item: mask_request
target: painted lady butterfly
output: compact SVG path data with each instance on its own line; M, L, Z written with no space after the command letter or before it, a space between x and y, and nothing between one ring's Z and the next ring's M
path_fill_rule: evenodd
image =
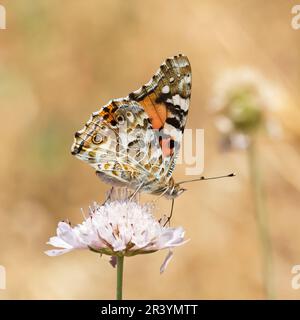
M189 107L191 92L191 67L187 57L180 54L166 60L150 81L138 90L131 93L126 98L114 99L93 114L83 129L75 133L75 140L71 150L72 154L94 167L98 176L105 182L115 186L125 186L135 190L160 195L173 199L185 191L174 180L172 176L181 142Z

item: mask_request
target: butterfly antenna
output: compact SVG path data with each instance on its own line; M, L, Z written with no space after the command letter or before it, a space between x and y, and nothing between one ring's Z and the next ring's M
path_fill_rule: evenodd
M236 176L236 174L235 173L231 173L227 175L226 175L210 177L206 177L202 176L200 178L189 180L182 181L178 183L179 185L182 184L190 182L192 182L206 180L211 180L223 178L232 177Z

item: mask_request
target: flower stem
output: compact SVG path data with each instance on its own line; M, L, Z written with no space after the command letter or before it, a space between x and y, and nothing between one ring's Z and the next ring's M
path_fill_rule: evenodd
M116 296L116 300L122 300L122 296L123 280L123 272L124 256L117 256L117 281Z
M272 247L269 232L267 212L265 204L265 195L263 191L261 179L261 174L258 162L258 156L256 146L254 139L253 139L250 144L248 148L248 153L250 172L253 188L255 204L256 216L256 222L258 234L260 239L262 255L263 263L262 261L264 287L265 289L267 299L274 299L275 297L274 287L273 270L272 251Z

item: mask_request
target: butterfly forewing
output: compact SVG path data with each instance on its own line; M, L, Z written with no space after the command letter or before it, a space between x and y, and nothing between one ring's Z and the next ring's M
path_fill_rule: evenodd
M191 67L188 58L183 55L179 55L168 59L160 66L160 68L148 83L140 88L140 89L129 94L129 98L138 102L142 105L149 117L153 129L159 130L160 144L162 150L162 154L165 164L165 172L169 177L172 173L181 143L182 136L185 126L190 102L191 90Z

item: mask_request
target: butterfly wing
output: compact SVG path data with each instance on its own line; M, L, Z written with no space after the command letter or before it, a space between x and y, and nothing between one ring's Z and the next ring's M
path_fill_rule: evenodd
M150 174L147 168L141 160L145 158L151 143L151 125L148 116L137 102L131 101L126 98L112 100L98 111L93 113L83 129L75 133L75 140L71 149L72 154L81 160L88 162L91 166L95 168L99 176L109 183L121 185L123 184L133 188Z
M149 118L153 129L160 131L160 144L165 166L166 167L165 174L169 177L174 169L181 143L183 133L186 123L189 108L191 93L191 85L192 81L191 68L188 58L182 54L168 59L160 66L160 68L148 83L140 88L140 89L129 94L130 99L137 102L143 107Z
M191 70L189 62L186 56L179 55L166 60L149 82L138 90L130 93L128 97L112 100L98 111L94 113L83 129L75 133L75 141L72 147L72 153L82 160L86 161L95 168L101 178L106 182L135 188L144 182L147 186L143 190L151 192L159 182L171 176L173 170L180 145L188 111L191 91Z

